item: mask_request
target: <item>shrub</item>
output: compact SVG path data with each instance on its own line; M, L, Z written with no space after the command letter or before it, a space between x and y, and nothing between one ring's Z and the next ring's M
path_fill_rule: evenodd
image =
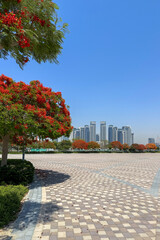
M16 217L17 212L20 210L21 202L21 201L24 196L28 191L28 188L21 185L17 186L13 186L11 185L9 186L0 186L0 228L7 224L11 221L15 219Z
M26 185L32 182L33 181L34 173L34 168L31 162L23 160L8 160L8 162L7 166L0 167L0 183L3 182L7 183L5 184L20 185L18 184Z

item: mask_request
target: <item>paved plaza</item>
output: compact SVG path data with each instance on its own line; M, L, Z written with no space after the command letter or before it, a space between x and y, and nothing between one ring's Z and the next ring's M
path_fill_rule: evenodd
M132 240L160 240L160 204L159 200L160 172L160 154L151 153L135 154L107 153L109 154L27 154L26 159L31 161L34 165L36 169L37 177L35 181L32 185L19 218L14 226L12 234L16 240L77 240L125 240L123 239ZM10 158L20 158L20 155L10 155Z

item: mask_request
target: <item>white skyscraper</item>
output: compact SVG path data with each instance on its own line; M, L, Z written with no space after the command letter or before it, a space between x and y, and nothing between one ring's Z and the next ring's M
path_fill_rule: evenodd
M105 141L106 139L106 121L101 121L100 124L100 141Z
M127 143L128 145L132 145L132 138L131 127L129 126L123 126L122 129L124 132L124 143Z
M96 141L96 121L91 121L90 124L90 141Z

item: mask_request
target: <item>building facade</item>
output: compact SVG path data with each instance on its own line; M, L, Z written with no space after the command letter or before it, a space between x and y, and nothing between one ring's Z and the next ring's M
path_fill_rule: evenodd
M85 125L84 128L84 140L87 142L91 141L90 140L90 136L89 125Z
M91 121L90 124L90 141L96 141L96 122L95 121Z
M75 129L74 139L80 139L80 128L76 128L78 129Z
M122 144L124 144L124 133L123 129L118 129L118 141Z
M101 121L100 124L100 141L105 141L106 139L106 121Z
M132 144L134 144L134 133L132 133Z
M100 137L99 134L96 134L96 142L99 142L100 141Z
M108 130L108 140L109 144L111 142L113 142L113 125L109 125Z
M85 140L85 128L84 127L80 127L80 139Z
M127 143L129 146L132 145L132 138L131 127L129 126L123 126L122 129L124 132L124 143Z
M148 143L154 143L155 145L155 138L148 138Z
M113 141L118 141L118 128L117 127L113 127Z

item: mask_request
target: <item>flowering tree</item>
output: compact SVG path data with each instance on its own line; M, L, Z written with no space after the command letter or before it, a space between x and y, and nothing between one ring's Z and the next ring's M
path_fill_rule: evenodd
M87 143L83 140L75 140L72 144L73 149L87 149L88 147L88 143Z
M65 104L65 101L62 97L60 92L53 92L51 88L44 87L39 81L32 81L28 85L23 82L15 82L11 79L1 74L0 79L0 136L3 142L2 151L2 165L7 165L8 142L14 138L15 142L21 135L21 141L25 143L29 139L34 139L36 135L43 139L48 138L55 139L63 135L68 136L72 130L70 114L68 108Z
M88 149L99 149L100 147L100 146L97 142L91 141L92 142L88 142Z
M150 144L146 144L146 148L149 149L155 149L153 150L157 149L157 146L153 143L148 143Z
M129 145L126 143L124 143L123 146L123 150L128 150L129 149Z
M142 152L147 148L142 144L135 144L137 143L133 144L130 146L130 151L133 152L139 151L137 152Z
M65 31L66 31L67 24L63 24L62 26L57 26L59 25L59 21L56 13L56 9L58 9L58 6L50 0L1 0L0 3L0 58L6 58L10 54L14 58L21 68L31 58L35 59L38 63L45 62L47 59L51 62L57 62L57 56L61 51L62 47L61 45L63 41Z
M112 148L117 148L121 150L123 149L123 145L118 141L113 141L112 143L111 141Z

